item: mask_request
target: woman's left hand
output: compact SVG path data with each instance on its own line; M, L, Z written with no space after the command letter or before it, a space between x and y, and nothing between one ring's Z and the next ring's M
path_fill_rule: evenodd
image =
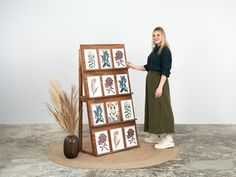
M160 98L162 94L162 88L158 87L155 92L155 98Z

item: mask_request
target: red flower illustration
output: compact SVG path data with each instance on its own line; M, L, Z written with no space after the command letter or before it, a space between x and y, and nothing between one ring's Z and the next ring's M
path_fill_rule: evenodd
M123 60L123 54L119 49L115 54L115 59L118 65L118 66L123 65L124 67Z
M109 149L105 146L107 146L106 142L107 140L107 136L103 133L101 133L98 138L99 140L98 139L98 144L101 149L102 152L105 148L107 150Z
M108 93L112 92L115 93L113 90L114 89L113 86L113 81L111 77L107 77L105 81L105 86L107 89Z
M106 81L104 82L106 82L105 85L107 87L109 87L113 85L113 81L111 77L107 77Z
M100 145L106 142L106 138L107 138L105 134L101 133L103 134L100 134L98 144Z
M127 133L128 133L127 138L130 138L134 136L134 130L130 128Z
M122 59L123 57L123 53L122 52L118 50L116 53L116 57L117 61L118 59Z
M127 134L127 138L131 145L132 143L136 144L134 135L134 131L131 127L127 132L128 136Z

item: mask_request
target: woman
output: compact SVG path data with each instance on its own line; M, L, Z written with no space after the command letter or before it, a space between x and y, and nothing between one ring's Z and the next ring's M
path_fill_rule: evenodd
M168 78L170 74L172 59L171 53L163 28L158 27L153 30L152 37L153 49L149 56L148 55L147 64L143 66L139 66L134 64L130 62L127 62L127 66L133 69L143 71L147 71L146 82L145 112L144 131L152 134L147 138L145 138L145 142L150 143L158 143L153 146L157 149L163 149L170 148L174 147L174 143L172 135L174 132L174 118L171 106L170 94L169 87ZM161 141L159 142L157 137L161 137Z

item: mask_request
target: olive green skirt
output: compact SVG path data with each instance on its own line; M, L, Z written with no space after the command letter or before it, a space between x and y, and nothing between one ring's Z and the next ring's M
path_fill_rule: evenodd
M159 84L161 78L161 74L157 71L148 71L148 73L146 79L146 88L145 109L145 116L144 127L144 131L147 132L155 134L174 133L174 118L171 106L170 94L169 87L169 83L167 78L166 81L163 87L163 89L162 94L160 98L155 98L155 92Z

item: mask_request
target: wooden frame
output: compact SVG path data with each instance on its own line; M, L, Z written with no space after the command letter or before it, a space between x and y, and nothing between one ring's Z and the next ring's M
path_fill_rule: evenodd
M137 147L139 147L135 118L132 100L132 95L128 70L126 66L126 53L124 44L92 44L90 45L80 45L79 54L79 110L80 114L79 127L79 135L80 149L81 151L95 156L99 156L126 150ZM86 102L91 146L91 152L87 149L83 148L83 102ZM130 144L131 139L136 143ZM85 92L83 95L83 87Z

